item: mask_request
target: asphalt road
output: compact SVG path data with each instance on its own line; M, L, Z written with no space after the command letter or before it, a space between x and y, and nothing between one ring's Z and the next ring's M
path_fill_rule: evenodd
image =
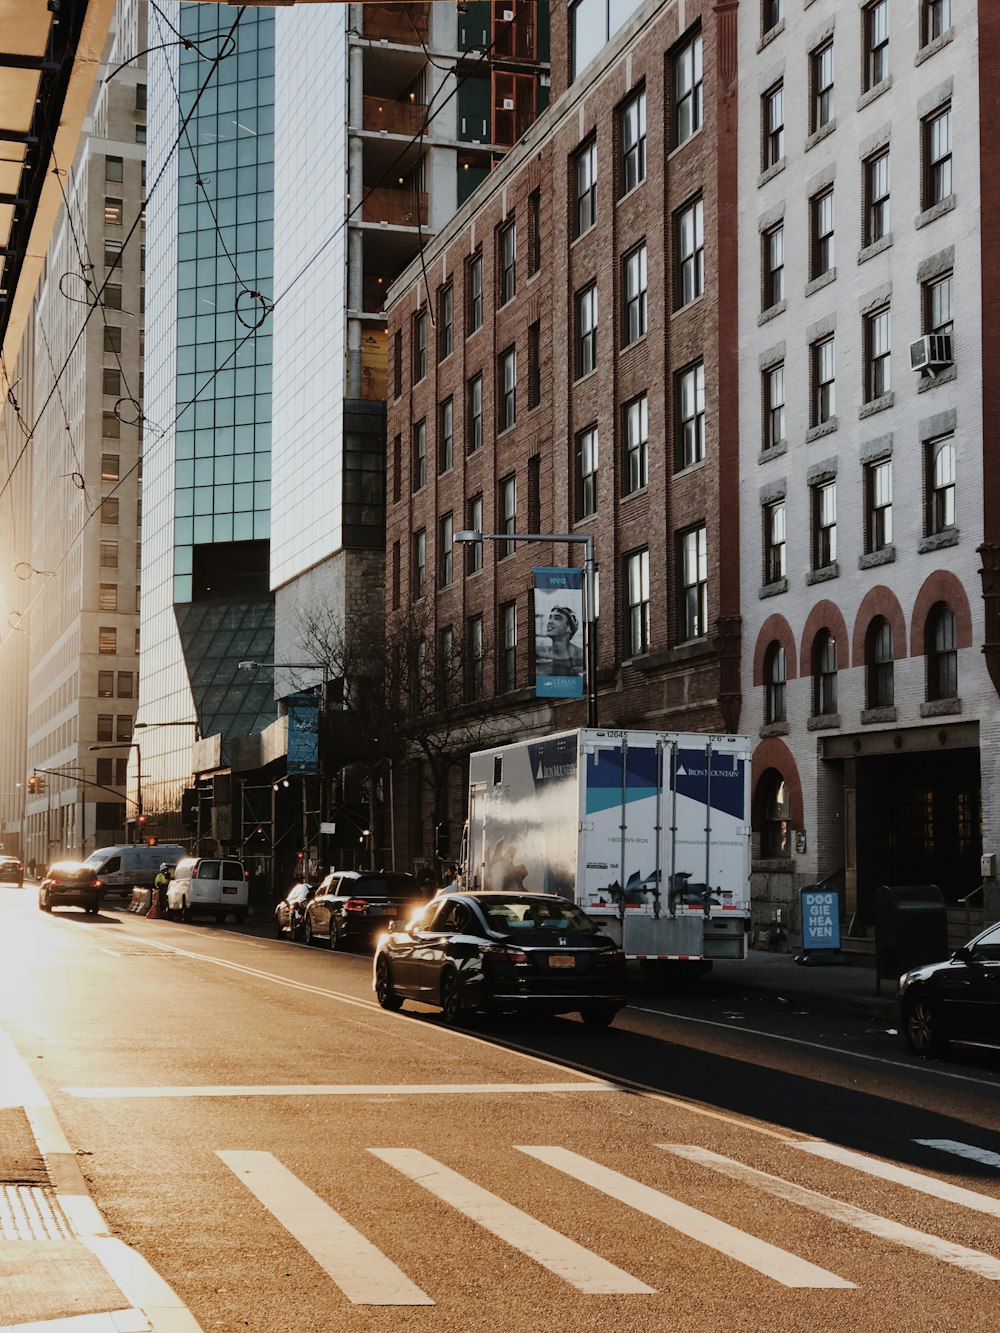
M754 1330L995 1330L1000 1322L1000 1062L973 1055L945 1067L910 1061L887 1030L715 990L653 995L637 983L634 1005L607 1031L591 1031L572 1018L538 1024L496 1020L462 1031L445 1030L431 1009L383 1013L370 995L370 960L214 926L151 921L121 913L37 912L32 890L0 893L0 1025L33 1069L79 1157L94 1199L117 1234L144 1256L184 1300L203 1328L278 1333L420 1330Z

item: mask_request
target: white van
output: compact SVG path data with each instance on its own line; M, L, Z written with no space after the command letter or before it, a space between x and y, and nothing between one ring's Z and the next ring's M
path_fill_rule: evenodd
M152 888L161 864L166 863L172 865L187 856L187 849L177 844L148 844L117 845L94 850L82 864L107 885L106 896L130 896L133 888Z
M200 857L184 857L176 866L167 889L167 913L175 919L190 921L194 915L214 915L220 922L231 913L238 925L246 919L248 907L248 873L241 862L235 859Z

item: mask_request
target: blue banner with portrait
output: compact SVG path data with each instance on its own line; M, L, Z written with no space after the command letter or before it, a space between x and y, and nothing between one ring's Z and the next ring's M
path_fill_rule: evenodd
M536 698L581 698L584 694L585 676L583 571L575 568L538 567L534 569L534 609L535 631Z
M312 775L318 772L319 744L319 698L317 694L304 692L288 696L287 771L289 775Z

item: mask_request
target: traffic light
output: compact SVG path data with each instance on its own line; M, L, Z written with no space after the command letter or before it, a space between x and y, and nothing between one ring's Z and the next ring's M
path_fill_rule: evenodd
M33 774L27 779L27 790L28 794L35 795L41 794L45 792L46 788L45 778L39 775Z

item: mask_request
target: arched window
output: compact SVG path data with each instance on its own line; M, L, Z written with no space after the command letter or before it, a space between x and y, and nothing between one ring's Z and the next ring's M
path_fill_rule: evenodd
M829 630L825 629L817 636L813 651L813 713L817 716L831 715L837 713L837 657L836 640Z
M958 697L956 629L954 614L946 604L938 603L932 609L928 617L925 638L925 650L927 661L927 700L949 699Z
M779 642L775 641L768 646L764 666L765 690L765 724L786 722L786 664L785 651Z
M764 858L787 857L791 856L790 815L790 803L787 785L779 772L773 769L767 771L762 778L761 801L760 854Z
M877 616L869 626L866 637L865 652L867 707L871 708L890 707L894 704L894 672L892 631L887 619Z

